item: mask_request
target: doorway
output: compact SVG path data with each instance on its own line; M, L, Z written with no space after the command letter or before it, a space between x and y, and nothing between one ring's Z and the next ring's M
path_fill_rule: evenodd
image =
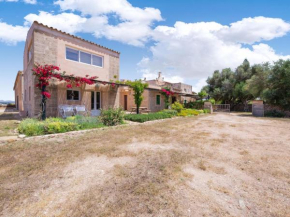
M127 105L128 99L128 95L124 95L124 110L127 110L128 109Z
M175 96L173 96L172 99L172 104L176 102L177 101Z
M96 116L100 115L101 103L101 93L99 92L92 91L91 94L91 114L92 116Z

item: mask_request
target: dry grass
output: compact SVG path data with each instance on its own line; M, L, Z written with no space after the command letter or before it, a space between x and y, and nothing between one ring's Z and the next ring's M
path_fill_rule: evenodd
M17 135L17 133L15 131L18 125L18 123L14 120L0 120L0 137L9 136Z
M194 216L290 216L290 164L289 159L290 121L256 118L234 114L220 114L197 117L169 119L164 121L106 129L70 137L64 136L48 139L33 139L14 142L0 147L0 216L6 216ZM246 207L241 207L241 202Z

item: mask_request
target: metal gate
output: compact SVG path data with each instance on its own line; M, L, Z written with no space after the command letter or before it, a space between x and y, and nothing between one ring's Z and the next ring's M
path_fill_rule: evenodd
M230 112L230 104L217 104L213 105L213 111L216 112Z

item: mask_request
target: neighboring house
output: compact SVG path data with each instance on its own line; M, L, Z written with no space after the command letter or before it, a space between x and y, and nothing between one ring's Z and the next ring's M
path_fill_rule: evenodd
M22 71L18 71L15 81L13 91L14 89L15 95L15 106L16 108L20 113L23 112L23 91L24 86L23 83L23 75Z
M192 86L187 84L181 83L171 83L166 81L165 82L161 72L159 72L158 77L154 80L148 80L144 79L144 83L148 83L148 88L146 88L143 94L143 98L144 98L142 102L141 107L145 107L152 112L160 111L165 108L165 101L164 97L161 93L161 90L166 87L168 87L175 93L172 97L172 103L178 101L184 103L196 100L196 93L192 92ZM132 107L136 107L134 102L134 98L133 96L134 92L128 87L121 87L120 90L120 105L126 110L131 111Z
M120 53L91 42L82 39L36 22L34 22L28 32L25 46L23 62L24 92L24 115L32 117L40 114L41 92L35 87L37 80L31 71L36 63L43 65L46 64L52 64L60 67L61 71L65 71L69 74L73 74L77 76L85 77L86 75L93 76L98 76L97 80L108 81L119 79L119 59ZM55 82L47 87L51 94L51 98L47 100L47 116L58 116L58 105L85 105L88 111L97 116L101 108L105 108L119 106L119 96L118 88L110 88L110 85L84 85L78 88L67 89L64 82Z
M85 105L87 110L93 115L100 115L100 109L105 109L111 107L122 107L126 110L130 111L132 107L135 107L133 92L128 86L119 84L114 88L110 85L103 84L103 82L112 82L120 80L119 71L119 61L120 53L110 49L50 27L46 26L35 21L29 30L27 35L23 60L23 72L18 72L15 82L14 88L15 94L15 100L17 107L23 116L35 117L39 115L41 110L41 91L35 87L37 79L32 73L33 66L38 63L39 65L52 64L60 67L61 71L65 71L68 75L72 74L76 76L85 77L86 75L98 77L96 85L83 85L78 88L67 89L65 82L51 81L48 90L51 94L51 98L47 100L47 116L59 116L59 105ZM161 88L169 86L174 92L173 101L179 100L180 102L193 101L195 96L190 85L179 83L166 83L159 72L159 77L155 80L143 81L148 83L149 87L143 92L144 99L141 106L153 112L161 110L165 108L164 99L161 93Z

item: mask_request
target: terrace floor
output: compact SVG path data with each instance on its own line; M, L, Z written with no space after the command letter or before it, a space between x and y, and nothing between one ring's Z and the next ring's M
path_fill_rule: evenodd
M290 216L290 119L255 118L247 114L233 113L231 114L218 114L195 117L177 118L131 125L127 125L78 134L74 136L61 135L53 138L32 138L8 143L0 147L0 216L152 216Z

